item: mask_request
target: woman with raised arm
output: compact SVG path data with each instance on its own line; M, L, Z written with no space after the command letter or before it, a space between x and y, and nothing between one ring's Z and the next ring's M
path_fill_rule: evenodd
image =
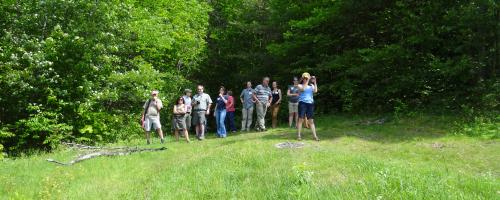
M317 81L315 77L310 75L310 74L306 72L302 74L302 82L298 85L299 91L299 105L298 112L299 116L298 131L298 140L301 140L302 125L306 116L313 135L313 137L316 141L320 141L316 134L316 131L314 121L314 103L313 94L318 92Z
M216 118L217 129L217 133L218 137L222 138L226 138L227 134L225 126L226 109L226 105L228 102L228 97L225 93L225 89L222 85L219 90L219 94L216 101L216 105L214 115Z

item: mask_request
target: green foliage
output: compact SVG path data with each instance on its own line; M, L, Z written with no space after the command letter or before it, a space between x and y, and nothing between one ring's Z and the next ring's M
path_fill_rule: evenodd
M8 137L0 137L0 142L8 152L22 151L32 148L50 149L61 140L74 140L88 143L109 142L136 137L141 131L137 122L144 102L152 89L158 89L162 99L166 105L179 94L180 88L190 83L183 77L196 68L205 50L204 37L207 29L209 8L206 3L193 0L188 1L170 0L144 2L140 1L73 1L50 0L46 1L8 1L0 3L0 77L0 125L5 132L14 133ZM29 107L36 106L39 111L33 110Z
M395 110L394 100L416 109L447 110L459 110L464 105L490 110L498 110L498 56L498 4L494 1L381 1L351 0L331 1L327 0L313 1L284 0L256 1L250 0L234 1L219 0L210 2L214 9L210 18L209 57L196 78L214 87L224 83L229 88L242 85L245 80L260 81L260 78L266 75L279 82L282 87L291 83L292 76L299 76L304 70L317 75L321 91L317 96L318 112L328 112L337 110L352 112L385 112ZM228 76L226 72L235 72Z
M8 149L11 150L19 150L29 148L42 148L48 147L53 148L57 146L61 140L67 138L70 134L73 127L65 123L61 122L61 115L57 113L49 111L39 110L42 109L38 106L34 105L33 106L29 106L28 110L35 114L30 114L29 118L19 120L16 124L16 126L18 133L16 138L17 142L15 149Z
M221 85L238 93L246 80L260 83L261 77L268 76L277 81L283 90L291 83L291 78L305 71L317 75L320 88L316 100L318 114L336 111L359 112L394 112L397 118L412 109L459 110L464 106L481 110L499 110L500 84L498 77L498 3L490 0L478 1L408 1L326 0L312 1L290 0L221 0L207 1L191 0L67 1L63 0L25 1L8 0L0 3L0 124L1 131L0 142L7 153L32 148L51 149L60 140L72 140L91 143L101 143L134 138L141 132L136 123L150 89L158 89L165 106L182 93L182 88L192 86L194 81L206 84L208 92ZM169 114L161 119L168 124Z
M480 137L486 139L495 139L500 138L500 115L495 118L481 117L474 117L473 121L466 123L459 123L458 126L459 127L455 134L460 135L465 135L475 137Z

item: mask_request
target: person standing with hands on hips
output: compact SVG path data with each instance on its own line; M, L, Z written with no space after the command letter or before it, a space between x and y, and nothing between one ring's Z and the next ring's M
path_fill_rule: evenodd
M193 123L196 127L196 136L199 140L203 140L205 137L205 132L206 116L210 114L210 109L212 102L211 98L208 94L204 93L204 86L202 85L198 85L197 88L197 93L193 98L192 102L193 110L193 120L192 118Z
M160 111L163 107L162 102L158 97L158 93L160 93L156 90L153 90L151 93L152 98L145 102L144 106L143 104L144 111L142 114L142 122L143 120L142 127L143 127L145 131L145 135L147 140L147 144L151 144L150 137L150 132L153 127L157 131L159 135L161 140L160 140L162 144L164 143L164 139L160 121Z
M272 94L271 89L269 86L269 77L264 77L261 85L259 85L255 88L255 92L254 97L256 100L257 114L256 127L257 131L266 131L265 122L265 118L267 110L271 103L273 98L272 99Z
M255 92L255 91L256 90L252 89L252 84L249 80L246 84L246 88L242 90L241 94L240 95L240 99L243 106L242 111L242 122L241 131L250 131L250 127L251 127L254 108L254 104L256 103Z
M298 129L298 140L301 140L301 135L302 125L306 116L313 135L313 137L316 141L320 141L316 134L316 131L314 121L314 103L313 94L318 92L317 81L315 76L311 76L306 72L302 74L302 79L301 84L298 85L299 91L299 103L298 112L299 116Z

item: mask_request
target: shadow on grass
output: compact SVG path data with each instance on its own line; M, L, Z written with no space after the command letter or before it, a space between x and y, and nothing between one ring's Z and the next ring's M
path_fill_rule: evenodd
M413 118L407 118L396 121L389 119L380 124L376 124L364 123L372 121L375 117L345 116L329 116L318 118L315 123L317 128L317 133L320 140L334 140L343 137L354 137L369 141L373 141L383 143L394 143L418 140L426 138L437 138L445 136L450 132L452 122L447 118L441 118L434 116L421 116ZM287 128L280 128L274 130L268 134L263 135L261 139L278 140L297 140L297 129ZM310 129L302 129L302 140L313 140L312 134Z

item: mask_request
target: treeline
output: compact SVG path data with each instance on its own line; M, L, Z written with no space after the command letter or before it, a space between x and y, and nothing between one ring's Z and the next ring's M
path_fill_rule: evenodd
M318 0L314 1L294 0L112 0L108 1L22 0L4 0L0 5L0 142L8 153L29 149L49 149L64 140L88 143L112 142L138 136L141 132L137 119L143 102L151 89L159 89L166 106L185 88L196 83L204 83L209 92L222 85L239 93L247 79L258 83L264 75L278 81L284 90L291 81L292 77L306 71L318 77L320 93L316 96L319 113L338 112L389 112L395 109L481 110L499 111L500 87L497 68L499 61L499 15L498 2L491 0L461 1L451 0L436 1L356 0ZM166 125L169 117L162 117Z
M400 109L456 110L469 109L498 110L500 95L500 83L498 78L500 17L497 1L489 0L463 1L452 0L436 1L429 0L415 1L380 0L318 0L314 1L292 0L213 0L212 5L214 10L211 14L208 41L208 56L197 78L215 87L221 84L240 87L245 80L259 81L262 76L267 75L280 83L283 89L290 84L293 76L305 71L317 75L320 88L317 104L321 112L345 111L350 112L385 112Z
M178 94L189 82L185 78L203 59L206 43L204 39L206 35L210 8L208 4L198 0L144 0L76 1L54 0L37 1L33 0L7 0L0 2L0 152L3 144L5 151L12 153L34 149L50 149L62 140L86 143L112 142L138 136L142 132L138 122L142 104L149 96L149 90L156 89L162 91L161 97L167 101Z

